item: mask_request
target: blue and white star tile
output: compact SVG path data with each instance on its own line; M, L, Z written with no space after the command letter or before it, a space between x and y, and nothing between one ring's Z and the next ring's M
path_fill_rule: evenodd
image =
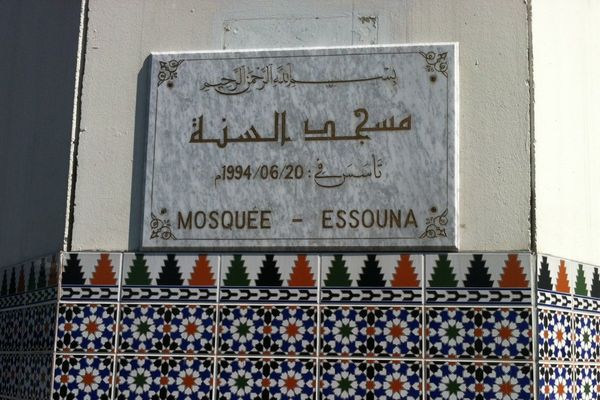
M211 358L157 356L131 356L129 357L120 357L118 363L118 369L116 400L125 400L166 399L189 400L212 400L213 373L213 362Z
M378 360L355 360L343 359L341 360L322 360L320 366L320 376L319 399L326 400L346 399L351 400L378 399L421 400L422 384L422 364L416 361Z
M420 308L412 307L398 307L372 306L366 307L330 306L322 308L321 323L322 327L321 340L321 352L323 356L403 357L407 358L418 357L421 353L422 321L422 313Z
M214 350L215 310L213 306L202 306L194 304L188 305L143 305L124 305L121 309L121 315L119 348L121 352L136 353L140 351L163 354L172 353L209 354Z
M313 360L307 359L275 359L271 358L249 359L242 358L232 359L224 358L219 360L219 369L217 381L217 400L224 400L313 400L316 385L315 372L315 364Z
M111 352L114 348L115 332L116 306L111 304L60 304L59 309L56 349L59 352Z
M531 365L525 364L481 363L453 362L449 363L433 362L427 365L427 400L459 400L463 399L484 400L491 399L490 394L494 395L493 399L504 400L528 400L533 399L532 389L533 385L533 371Z
M71 400L75 399L96 400L110 400L112 391L113 356L96 356L92 355L86 356L58 355L56 358L56 365L54 375L54 388L52 398L54 400Z

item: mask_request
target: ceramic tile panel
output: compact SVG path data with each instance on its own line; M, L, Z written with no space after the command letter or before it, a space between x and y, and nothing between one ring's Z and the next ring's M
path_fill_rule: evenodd
M2 330L0 338L0 351L9 352L15 352L20 350L21 345L21 337L23 333L22 327L24 323L24 314L27 310L24 308L17 308L15 309L5 310L0 315L0 320L2 323Z
M56 356L54 375L52 400L59 400L63 399L68 400L77 399L96 400L111 400L112 390L113 362L113 356L85 355L72 355L64 354Z
M423 368L420 361L377 360L337 359L322 359L320 363L319 390L319 399L389 399L417 400L422 398L422 374Z
M336 254L322 256L321 267L321 302L326 303L383 303L406 304L422 304L422 296L423 256L413 254L365 254L361 255Z
M573 303L574 310L578 310L600 314L600 267L587 264L575 263L575 267L573 289L574 294Z
M2 384L0 386L0 396L4 396L12 398L17 396L19 391L21 390L23 374L21 362L20 364L17 354L12 354L0 353L0 376Z
M56 351L68 353L75 352L105 353L112 352L115 346L116 316L117 306L112 304L79 304L65 303L59 305L58 313L56 347Z
M122 274L120 253L70 253L63 256L66 279L61 303L56 303L59 258L45 257L0 269L0 398L107 399L179 398L184 399L396 399L532 399L532 393L538 389L538 399L600 399L600 297L600 268L542 254L537 258L535 279L531 277L531 256L524 254L329 254L325 255L267 254L124 253ZM531 285L536 283L537 309L532 308ZM56 352L56 378L52 378L53 347ZM537 326L537 346L533 348L534 322ZM538 373L537 389L533 386L532 370ZM40 383L47 375L47 386Z
M20 371L20 375L16 377L16 392L13 396L20 399L50 399L50 392L52 376L52 353L23 353L17 354L14 360L18 366L16 370Z
M121 263L122 257L120 253L64 253L62 259L61 292L61 301L77 301L81 300L100 301L118 301L119 289L118 280L120 275Z
M0 353L0 398L5 399L31 400L46 399L50 399L50 391L52 376L52 353L22 353L10 354Z
M574 280L577 266L575 262L561 258L543 255L539 255L537 261L537 305L568 309L572 308L573 300L572 296Z
M217 288L219 257L215 255L184 253L177 254L125 253L123 257L122 292L122 301L165 302L216 302Z
M316 364L314 359L293 359L265 358L221 358L218 362L218 373L216 387L216 400L253 400L257 399L266 400L314 400L316 388Z
M538 348L538 355L541 360L570 360L572 353L572 314L566 311L539 308L538 311L538 338L537 342Z
M0 309L12 308L51 301L55 301L57 297L57 290L59 270L58 266L59 262L59 258L56 254L32 259L16 265L0 267Z
M531 364L479 362L428 362L427 367L427 392L426 396L427 400L450 399L455 400L466 399L481 400L485 399L516 400L529 400L534 398L533 392L534 390L533 369Z
M5 310L0 312L0 352L19 352L42 351L52 351L53 347L54 331L56 319L56 303L47 303L43 304L36 304Z
M220 291L220 302L259 303L279 302L308 303L317 302L318 257L314 255L298 254L277 254L251 255L233 254L231 255L222 255Z
M139 305L122 305L120 315L119 346L118 351L125 353L152 353L167 354L171 353L210 354L214 351L214 336L216 320L216 313L215 306L194 304L186 305L162 305L143 304Z
M115 399L120 400L165 399L190 400L212 400L214 362L212 358L153 356L128 356L118 358L118 373L117 377Z
M426 340L427 356L433 358L456 359L483 359L490 360L494 359L511 360L532 360L533 351L532 330L532 317L531 308L428 308L426 312L427 328L428 333Z
M531 305L531 259L529 253L488 253L482 254L458 253L456 254L429 254L425 256L426 286L426 303L431 304L447 303L464 304L492 303L499 304L516 304Z
M317 307L305 305L289 306L257 306L253 305L241 306L227 306L220 307L219 324L220 322L218 348L219 354L256 355L268 356L272 355L299 356L314 355L316 351L316 343Z
M573 397L579 400L596 400L600 399L600 365L578 365L573 367Z
M573 325L574 355L576 361L585 362L600 362L600 316L592 314L582 314L576 313L572 315L573 321Z
M574 396L574 392L572 368L571 365L559 363L541 363L538 367L538 400L567 400L580 399Z
M400 306L393 307L387 306L327 306L321 308L321 356L336 356L347 357L351 356L364 357L397 357L414 358L422 355L422 317L422 307Z
M26 314L23 318L21 331L18 339L21 344L21 351L53 351L57 307L56 303L47 303L45 304L40 304L29 307L24 310Z

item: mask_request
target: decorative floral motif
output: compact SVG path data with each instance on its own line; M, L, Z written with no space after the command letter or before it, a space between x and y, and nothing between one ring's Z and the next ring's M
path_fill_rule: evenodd
M448 73L447 52L441 53L436 53L432 51L427 53L423 52L419 52L425 59L427 63L425 67L426 71L430 72L434 72L436 71L442 73L446 77L448 77Z
M314 307L302 306L277 307L271 306L229 306L221 308L220 319L221 324L219 342L219 349L222 354L250 354L273 355L279 354L290 355L309 355L314 354L316 346L315 330L316 322L316 311Z
M148 399L207 400L212 399L212 391L213 379L212 375L213 367L212 359L186 357L182 358L160 357L120 357L117 388L117 400L137 400Z
M427 399L431 400L444 399L453 400L470 399L479 400L490 399L490 394L494 395L493 399L502 400L524 400L533 399L532 389L533 375L531 366L526 364L516 365L511 364L449 363L429 363L428 368L428 394Z
M112 358L111 356L98 357L94 356L82 356L58 355L56 361L53 400L66 399L108 400L111 396Z
M121 351L137 353L141 351L165 353L209 353L213 351L214 331L214 308L209 306L186 305L184 306L176 305L154 306L144 305L123 306L121 313L121 320L120 347Z
M59 308L58 327L56 347L57 351L62 352L88 351L92 352L107 352L112 350L114 346L114 339L116 308L114 305L91 305L61 304Z
M327 307L322 309L322 354L327 355L352 356L374 356L415 357L421 354L421 308L385 307Z
M417 362L381 361L326 360L321 363L321 370L320 381L322 385L319 399L345 399L352 400L375 399L421 399L421 364Z
M151 234L150 239L159 238L163 240L167 240L176 239L171 229L171 224L169 219L161 219L157 217L154 213L151 213L151 223L150 221ZM161 214L166 214L166 210L161 210Z
M538 350L540 358L546 360L568 360L571 356L571 348L572 344L571 337L571 317L568 313L556 310L538 309Z
M574 366L574 389L573 396L579 400L596 400L600 398L600 381L598 380L600 377L600 368L596 365L588 365L584 366Z
M312 360L287 360L263 358L259 359L220 359L219 364L219 374L217 384L217 400L244 400L267 399L289 400L313 399L315 387L315 366Z
M427 348L429 354L433 357L462 358L507 359L530 359L532 352L531 327L531 313L529 309L507 309L450 308L446 309L428 309L427 324L429 332Z
M163 82L177 78L177 71L179 67L183 62L185 60L170 60L168 61L159 61L160 69L158 75L158 82L157 86L160 86Z
M447 225L448 221L447 217L448 211L447 209L443 211L440 215L435 215L437 212L437 208L433 207L430 211L433 215L433 216L426 218L425 226L426 224L425 230L420 236L421 239L427 238L432 239L439 237L447 237L445 226Z

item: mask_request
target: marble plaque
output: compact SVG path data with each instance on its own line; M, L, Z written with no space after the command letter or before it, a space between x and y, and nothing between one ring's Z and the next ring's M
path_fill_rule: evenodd
M457 48L455 44L416 45L228 52L165 53L152 55L143 230L143 248L230 249L372 248L407 249L454 249L457 245Z

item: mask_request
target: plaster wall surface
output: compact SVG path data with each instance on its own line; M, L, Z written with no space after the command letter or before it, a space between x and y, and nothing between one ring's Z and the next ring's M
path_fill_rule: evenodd
M460 46L459 225L460 251L526 250L530 248L530 169L528 29L527 5L524 1L459 0L450 2L439 0L402 1L307 1L187 0L180 1L148 0L90 0L85 74L83 78L82 114L74 214L72 250L134 250L140 245L147 106L149 80L146 60L151 52L212 50L251 48L297 47L438 42L458 42Z
M58 251L62 248L64 232L70 143L75 85L75 76L80 14L80 1L62 0L43 2L32 0L12 1L0 0L0 92L0 265L18 262L31 257Z
M533 0L532 7L533 66L535 87L535 180L537 227L537 251L600 265L600 207L600 134L600 82L597 78L597 66L600 61L600 31L597 26L600 15L600 3L596 1L582 0L567 2L556 0Z

